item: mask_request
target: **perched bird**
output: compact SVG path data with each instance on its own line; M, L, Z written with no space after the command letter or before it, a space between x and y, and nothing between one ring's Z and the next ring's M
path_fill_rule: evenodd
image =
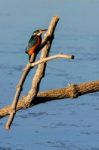
M39 29L35 31L34 31L28 43L28 45L25 52L29 55L29 61L31 56L33 53L36 53L36 55L39 51L39 46L41 45L42 39L41 35L46 31L48 30L46 29Z

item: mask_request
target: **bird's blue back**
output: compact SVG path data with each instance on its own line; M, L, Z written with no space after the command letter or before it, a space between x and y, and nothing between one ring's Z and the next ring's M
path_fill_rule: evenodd
M33 35L32 35L28 43L28 45L26 49L27 50L28 50L33 47L36 43L37 41L37 37Z

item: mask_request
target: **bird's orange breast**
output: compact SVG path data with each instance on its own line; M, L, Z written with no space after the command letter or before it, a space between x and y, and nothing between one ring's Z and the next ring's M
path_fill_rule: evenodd
M31 55L34 53L36 53L37 48L41 45L41 38L39 37L37 37L37 41L35 45L34 45L28 50L28 54Z

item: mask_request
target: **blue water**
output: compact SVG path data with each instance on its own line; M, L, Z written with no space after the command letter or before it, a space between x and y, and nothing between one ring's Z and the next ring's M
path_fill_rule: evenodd
M41 87L41 91L49 89L64 87L68 85L68 83L78 83L95 80L99 80L99 61L98 63L99 55L99 0L60 0L62 1L55 0L51 1L45 0L13 0L8 1L4 0L0 0L0 108L6 105L11 103L15 92L15 88L24 67L27 62L28 57L25 55L24 51L28 41L33 31L38 28L47 28L52 17L52 16L56 15L60 16L60 20L55 33L55 37L51 51L50 55L61 53L71 54L75 55L75 60L55 60L49 63L46 72L46 78L42 80ZM4 125L7 119L7 117L0 120L0 150L69 150L99 150L99 93L85 95L78 98L74 100L66 99L58 101L53 101L38 105L27 110L18 112L15 118L11 131L7 132L4 128ZM31 85L31 79L34 72L31 72L29 76L24 88L23 95L27 93Z

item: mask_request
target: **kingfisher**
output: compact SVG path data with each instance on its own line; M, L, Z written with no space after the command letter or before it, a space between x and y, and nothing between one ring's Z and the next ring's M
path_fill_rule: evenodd
M31 57L31 56L34 52L34 54L38 54L40 45L41 45L42 39L42 34L48 30L46 29L39 29L35 31L34 31L28 43L28 47L27 45L25 53L26 52L29 56L29 62Z

